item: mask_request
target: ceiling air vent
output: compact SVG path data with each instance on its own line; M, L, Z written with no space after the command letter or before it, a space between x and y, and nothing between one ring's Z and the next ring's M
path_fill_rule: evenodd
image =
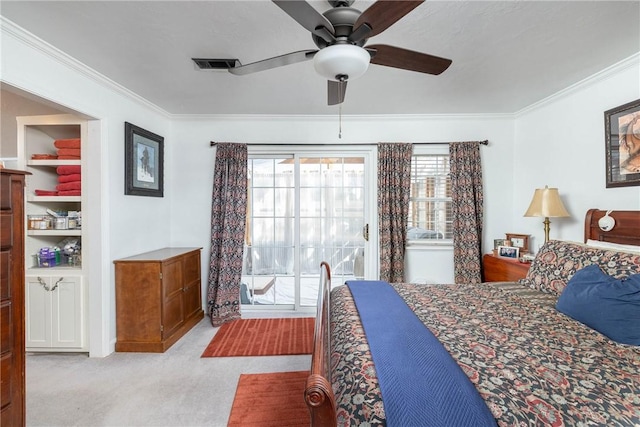
M238 59L227 59L197 58L191 58L200 70L226 70L240 65Z

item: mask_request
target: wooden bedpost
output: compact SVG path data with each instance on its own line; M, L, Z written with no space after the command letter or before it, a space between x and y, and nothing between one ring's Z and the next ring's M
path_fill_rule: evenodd
M321 262L320 283L317 306L317 313L315 321L314 340L310 374L307 379L305 391L305 400L310 412L312 427L336 427L337 421L335 399L331 384L330 361L330 301L331 279L330 266L325 262Z

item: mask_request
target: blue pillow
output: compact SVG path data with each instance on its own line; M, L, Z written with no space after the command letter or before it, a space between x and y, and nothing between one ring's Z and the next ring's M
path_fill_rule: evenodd
M616 279L604 273L597 264L592 264L576 272L569 282L557 301L556 309L561 312L603 334L617 342L636 346L640 345L640 274L636 274L624 279Z

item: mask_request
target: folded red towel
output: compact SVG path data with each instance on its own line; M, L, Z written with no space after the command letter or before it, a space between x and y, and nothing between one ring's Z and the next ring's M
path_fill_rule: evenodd
M58 195L58 191L48 190L44 190L36 189L34 191L37 197L38 196L56 196Z
M54 154L33 154L31 157L31 159L36 160L53 160L57 159L58 156Z
M81 182L79 181L75 181L71 182L63 183L56 185L56 190L60 191L79 190L81 189Z
M54 146L57 148L80 149L80 138L73 138L71 139L59 139L54 141Z
M58 159L61 160L79 160L82 158L79 156L74 156L62 155L58 155Z
M79 196L81 195L81 191L79 190L69 190L65 191L59 191L58 194L60 196Z
M81 181L81 174L69 174L67 175L59 175L58 178L58 182L60 183L64 183L76 181Z
M61 148L57 150L58 157L59 156L75 156L80 157L81 155L81 150L78 148Z
M62 175L79 174L81 173L81 166L79 165L63 165L57 167L56 171L58 175Z

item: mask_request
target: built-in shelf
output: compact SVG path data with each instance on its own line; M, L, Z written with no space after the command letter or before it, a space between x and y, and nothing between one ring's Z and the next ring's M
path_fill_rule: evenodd
M82 163L78 160L49 160L45 159L39 160L34 160L32 159L27 161L26 165L31 166L38 166L55 167L63 165L79 165Z
M82 273L82 266L74 266L60 265L53 267L31 267L26 269L26 275L29 276L60 274L73 276L78 275L79 277Z
M27 235L30 236L82 236L82 229L50 229L48 230L27 230Z
M32 202L81 202L81 196L38 196L30 195L27 197L27 201Z
M72 258L77 264L69 264L63 248L69 243L77 242L81 246L87 239L86 231L81 228L64 229L51 228L47 229L27 229L24 248L24 255L26 270L25 287L26 325L26 351L50 351L83 352L88 351L88 283L81 259ZM55 191L60 181L60 166L74 166L66 169L81 170L84 161L77 159L32 159L41 155L57 155L56 140L63 139L79 138L82 146L87 137L86 120L71 115L17 117L18 166L30 172L26 180L24 213L26 218L51 215L50 212L82 212L84 195L72 196L35 195L41 191ZM38 255L44 249L50 250L57 246L61 252L61 264L51 267L38 267L46 262L38 263Z

